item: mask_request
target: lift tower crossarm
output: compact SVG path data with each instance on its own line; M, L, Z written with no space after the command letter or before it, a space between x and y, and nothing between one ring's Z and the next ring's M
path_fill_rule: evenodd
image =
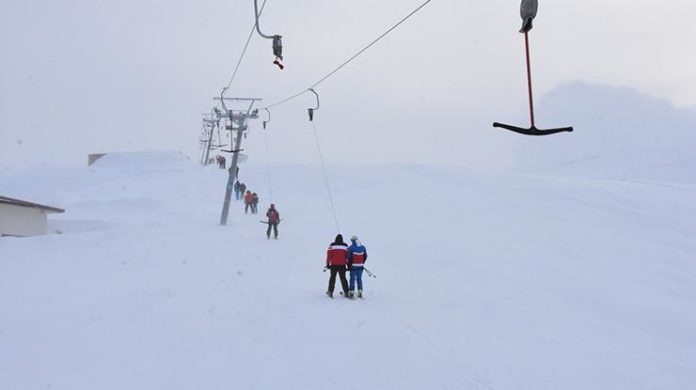
M218 101L222 100L229 101L260 101L263 99L259 98L238 98L218 97L214 97L213 99Z

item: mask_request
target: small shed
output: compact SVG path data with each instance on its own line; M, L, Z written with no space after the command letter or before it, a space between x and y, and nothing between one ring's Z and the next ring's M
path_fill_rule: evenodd
M58 208L21 200L0 196L0 236L13 236L24 237L29 236L42 235L47 233L47 215L54 213L63 213L65 210Z

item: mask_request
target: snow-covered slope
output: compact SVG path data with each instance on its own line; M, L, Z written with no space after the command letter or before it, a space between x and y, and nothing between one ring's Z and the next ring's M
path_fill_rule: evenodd
M577 131L541 138L520 138L517 150L518 165L524 170L532 172L634 180L669 181L696 183L696 110L675 107L667 101L644 95L632 89L606 86L581 82L572 82L561 85L543 97L537 107L537 117L539 128L574 126Z
M164 171L188 168L191 166L191 160L180 152L166 151L153 151L149 152L127 152L107 153L93 164L95 168L104 169L109 169L123 171Z
M342 234L358 234L369 250L368 266L378 277L366 280L366 300L328 299L324 294L328 275L322 272L326 247L336 234L320 166L282 166L270 168L273 198L283 216L279 240L266 241L261 216L243 215L241 203L234 202L229 226L217 226L226 177L224 171L153 158L148 168L134 169L134 160L108 162L104 167L4 172L0 180L11 195L43 199L68 210L51 223L61 234L26 239L0 238L0 388L5 389L310 389L690 389L696 380L693 368L696 361L696 238L696 186L643 184L601 180L479 173L425 166L328 166ZM269 205L268 172L264 166L242 166L241 179L261 195L261 213Z

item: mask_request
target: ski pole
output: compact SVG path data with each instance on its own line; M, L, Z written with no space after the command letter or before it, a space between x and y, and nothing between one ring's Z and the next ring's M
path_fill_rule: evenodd
M376 276L366 268L364 266L363 268L367 275L371 277L376 278Z

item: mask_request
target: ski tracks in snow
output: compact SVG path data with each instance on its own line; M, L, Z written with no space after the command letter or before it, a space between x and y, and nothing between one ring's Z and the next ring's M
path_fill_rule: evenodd
M420 331L406 321L395 317L394 322L400 324L403 328L428 349L432 351L436 359L441 361L446 365L451 367L453 375L452 378L456 378L458 383L452 388L459 389L465 388L464 385L471 386L475 389L496 390L501 390L488 383L477 374L464 366L459 364L454 361L429 338L421 331ZM459 372L465 372L466 376L462 376ZM450 385L445 385L445 388L450 388Z

